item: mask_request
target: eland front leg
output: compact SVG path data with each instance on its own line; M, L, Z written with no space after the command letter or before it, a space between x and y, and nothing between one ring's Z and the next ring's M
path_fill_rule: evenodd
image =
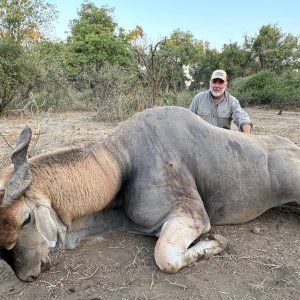
M227 245L227 239L219 235L211 235L207 238L200 241L191 247L190 246L201 234L206 233L210 230L210 224L208 219L204 222L196 220L190 217L182 216L174 217L165 222L163 226L158 240L156 245L154 254L157 265L163 271L169 273L175 273L183 267L191 264L202 258L206 259L223 251Z

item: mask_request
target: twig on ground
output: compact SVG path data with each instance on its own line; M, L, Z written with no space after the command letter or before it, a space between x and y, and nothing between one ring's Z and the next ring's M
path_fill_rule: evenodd
M154 270L151 275L151 279L150 290L151 291L155 283L154 282L154 272L155 274L156 270Z
M25 285L21 286L21 288L15 291L14 289L12 292L8 292L3 295L4 296L10 296L14 295L18 293L20 293L20 295L22 294L24 290L27 286L27 284L23 284Z
M122 273L128 268L128 267L133 266L137 264L138 255L142 250L144 247L138 248L140 247L137 247L138 251L134 254L134 257L133 262L132 262L123 268Z
M0 133L0 135L4 140L10 149L14 150L14 149L8 142L2 133Z
M182 284L177 284L179 283L172 282L166 278L165 277L165 282L166 280L169 284L183 288L184 290L187 289L187 286Z
M98 271L99 267L96 268L96 269L91 275L79 278L77 279L80 280L90 278Z
M260 291L264 288L264 284L267 278L271 273L272 272L268 272L267 274L260 284L253 284L249 283L250 285L251 286L255 288L256 290L260 290Z

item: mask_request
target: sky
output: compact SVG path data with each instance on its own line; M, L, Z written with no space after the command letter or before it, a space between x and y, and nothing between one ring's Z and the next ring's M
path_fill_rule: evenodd
M236 0L219 1L199 0L89 0L99 8L105 6L110 8L114 8L114 20L118 25L128 31L132 30L138 25L142 27L147 38L154 43L166 36L170 36L174 30L179 29L183 31L192 33L195 39L209 42L211 47L221 50L223 45L233 42L237 42L241 46L245 36L254 37L258 34L259 30L263 25L276 24L282 33L293 35L299 37L300 33L300 0L252 0L248 1ZM54 37L64 40L67 35L69 21L78 17L77 13L84 0L45 0L55 5L58 11L59 17L55 24Z

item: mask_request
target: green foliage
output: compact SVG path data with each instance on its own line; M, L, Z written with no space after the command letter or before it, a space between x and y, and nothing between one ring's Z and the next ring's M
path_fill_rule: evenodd
M208 88L211 75L212 71L216 69L224 69L227 73L230 80L237 77L243 76L246 72L249 65L250 58L250 54L235 43L225 44L221 53L214 49L207 48L204 54L199 58L197 63L194 68L193 76L195 81L191 86L191 89L198 89L204 86Z
M86 2L81 5L81 9L78 13L78 18L73 20L70 24L71 28L71 36L69 37L68 48L68 71L75 81L76 78L80 80L82 74L95 68L99 71L106 62L112 65L117 65L128 66L131 62L131 57L127 47L123 40L116 35L117 24L115 23L112 15L113 9L103 7L99 8L90 2Z
M160 62L158 63L160 67L160 73L163 77L161 86L162 92L171 90L172 92L180 91L185 88L185 82L186 78L184 73L183 66L192 66L196 64L204 55L204 42L196 40L190 32L184 32L177 29L171 34L170 38L166 38L165 42L161 46L158 51L156 55L160 57Z
M114 22L112 14L114 10L110 8L103 7L99 8L92 3L87 1L82 4L79 12L78 13L78 19L75 19L70 22L71 32L71 37L70 37L72 41L83 41L87 36L92 35L98 35L102 33L106 33L112 35L114 35L116 28L117 24Z
M222 68L227 69L224 67L220 65L221 60L221 56L219 52L215 49L208 49L210 48L206 49L205 54L201 60L198 63L194 69L194 71L192 75L196 83L191 86L192 89L198 89L201 87L210 85L209 84L210 78L213 71L213 70Z
M195 40L193 36L190 32L184 32L176 29L171 35L154 44L147 44L146 38L139 43L135 40L131 45L132 52L135 62L135 71L141 84L151 88L152 98L152 105L158 105L163 97L169 93L176 93L186 88L185 83L187 78L183 67L193 65L204 53L204 44L200 41Z
M109 33L105 33L105 32L97 35L91 34L85 37L85 39L81 41L77 41L71 44L69 48L70 55L69 59L70 65L74 66L74 72L79 73L84 72L88 70L92 67L96 67L98 69L106 62L111 63L109 64L127 65L130 63L130 56L125 44L121 41L115 38Z
M175 62L179 63L181 65L191 65L197 63L204 55L204 46L203 42L195 39L193 35L189 32L184 32L178 29L172 33L170 37L166 39L166 43L161 47L161 51L169 52L172 53L173 58Z
M272 102L272 106L277 108L294 109L300 109L300 76L298 76L298 79L284 79L282 78L278 87L278 97L275 97Z
M0 116L12 101L15 96L22 91L22 88L31 80L34 75L35 71L35 65L30 58L28 54L21 45L9 39L0 39Z
M66 71L65 62L66 49L64 43L59 43L41 42L32 47L23 54L24 58L24 64L28 73L25 80L22 81L18 87L16 81L11 89L13 92L12 96L9 102L9 108L21 111L27 108L31 107L32 95L34 99L34 105L37 105L41 109L45 110L70 109L76 107L80 97L70 79L69 75Z
M53 5L42 0L1 0L0 5L0 36L3 38L10 38L18 42L24 41L28 42L37 38L40 38L40 35L45 36L51 31L52 23L57 17L57 12Z
M250 66L250 53L241 47L236 43L232 43L230 44L226 44L224 45L222 53L220 55L220 59L219 68L224 69L225 69L228 75L229 79L244 76Z
M299 38L289 34L282 33L280 29L275 25L267 25L260 28L258 34L254 37L245 36L244 42L241 47L236 43L225 44L221 52L211 48L207 44L205 51L205 55L199 58L198 64L194 68L193 76L196 82L190 87L199 89L201 81L207 87L211 73L215 69L222 69L226 70L229 76L230 82L239 77L247 76L263 70L269 70L274 72L278 75L295 70L300 68L300 49ZM268 97L264 101L269 102Z
M273 71L279 74L287 70L292 70L300 67L299 60L300 56L299 47L300 47L298 38L290 34L286 34L282 33L280 29L275 25L268 25L261 27L257 36L250 38L246 36L244 43L244 48L250 52L252 56L253 62L252 66L254 71L259 71L264 69L268 69Z
M300 108L300 83L299 79L287 79L283 77L280 77L273 72L268 70L264 70L243 79L237 80L234 82L231 88L231 93L237 97L243 105L268 105L275 108L293 108L297 107Z

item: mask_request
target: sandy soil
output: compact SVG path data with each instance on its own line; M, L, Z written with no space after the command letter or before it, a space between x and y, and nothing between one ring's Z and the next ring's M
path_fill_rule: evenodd
M208 260L203 260L172 275L161 272L156 266L153 255L156 238L140 236L122 232L115 232L88 239L80 244L76 249L64 251L56 250L51 254L52 267L33 283L24 283L17 280L11 270L5 270L2 264L2 273L8 275L0 277L0 299L162 299L248 300L253 299L300 299L300 214L288 208L279 207L271 210L249 223L236 226L214 226L212 231L226 236L230 242L230 246L225 252ZM0 172L9 162L10 149L8 144L13 146L20 131L25 124L29 124L35 133L29 154L34 155L65 144L87 142L109 133L114 128L113 124L100 123L93 120L93 113L87 112L75 113L53 114L40 117L34 116L22 116L0 119ZM282 115L278 115L278 111L251 108L247 110L254 122L254 134L277 134L289 138L300 146L300 113L283 111ZM39 127L42 133L38 136Z

